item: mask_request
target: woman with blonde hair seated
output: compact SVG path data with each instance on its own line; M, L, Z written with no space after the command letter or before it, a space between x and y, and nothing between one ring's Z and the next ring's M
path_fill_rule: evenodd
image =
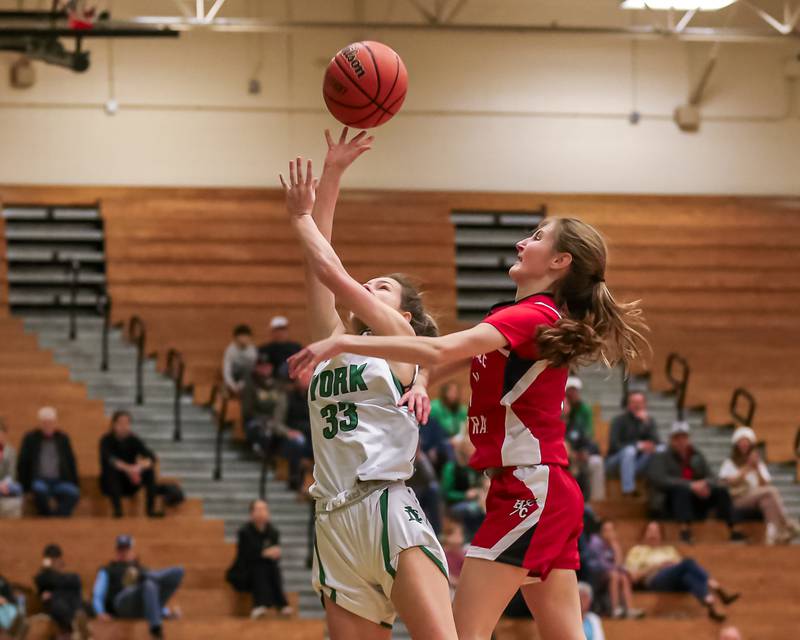
M723 462L719 475L720 480L728 486L734 508L739 511L748 511L757 510L762 514L766 522L766 530L765 541L768 546L778 543L787 543L793 538L800 535L800 523L790 517L785 508L780 494L771 481L770 473L761 459L756 446L756 435L751 427L743 426L735 430L732 437L732 448L730 457Z

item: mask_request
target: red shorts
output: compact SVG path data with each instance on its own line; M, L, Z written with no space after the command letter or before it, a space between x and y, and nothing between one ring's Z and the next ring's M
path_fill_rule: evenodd
M577 483L568 470L559 466L539 465L523 467L506 467L493 476L487 498L487 516L472 541L466 557L481 558L527 568L530 576L544 580L552 569L578 570L580 566L578 548L578 539L583 528L584 500Z

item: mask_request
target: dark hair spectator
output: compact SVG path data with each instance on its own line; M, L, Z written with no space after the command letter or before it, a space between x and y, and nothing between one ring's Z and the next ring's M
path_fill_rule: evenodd
M246 325L237 325L233 333L233 340L228 346L223 354L222 371L223 380L229 393L238 396L244 386L246 380L256 363L258 354L253 342L253 336L250 327Z
M625 412L615 417L611 423L606 463L606 471L610 473L619 470L623 494L631 495L636 493L636 477L642 474L647 466L659 443L658 431L655 421L648 413L646 395L641 392L635 391L628 394Z
M650 491L650 508L652 512L674 519L681 523L681 540L691 544L692 538L690 522L705 519L710 511L714 510L718 518L726 522L730 530L731 541L744 540L744 535L737 529L731 498L727 488L715 482L705 457L691 442L689 425L685 422L677 422L672 425L668 449L657 453L652 459L647 471Z
M461 400L461 394L459 385L451 381L441 386L439 397L431 401L430 415L441 427L450 438L461 434L467 419L467 407Z
M732 448L730 457L723 462L720 469L719 478L728 488L732 498L734 510L745 513L756 511L766 520L765 543L770 546L779 543L787 543L800 534L800 523L789 515L778 490L772 483L771 476L757 449L755 432L749 427L743 426L736 429L732 436Z
M593 414L592 408L581 398L583 384L579 377L570 376L567 381L564 406L564 419L566 427L566 440L570 455L570 469L577 481L586 500L605 500L605 465L594 437Z
M593 577L594 585L597 590L607 591L610 598L612 618L640 618L645 614L642 610L633 607L633 598L631 578L623 565L623 557L621 548L613 521L603 520L599 532L592 535L589 542L588 557L589 569Z
M17 468L19 481L25 491L33 493L38 513L44 516L59 516L66 517L71 515L80 497L78 468L69 437L58 428L58 418L56 410L51 407L42 407L38 413L38 427L26 434L22 442Z
M16 480L17 476L17 456L15 448L8 441L8 430L4 421L0 417L0 518L18 518L22 516L23 488Z
M310 373L299 377L289 385L287 391L286 437L283 444L283 453L287 460L289 467L289 478L288 483L291 490L298 491L302 488L305 472L313 467L313 454L308 397L308 390L311 377Z
M134 550L134 539L127 535L121 535L116 538L116 552L114 560L100 569L96 577L93 592L93 606L98 618L102 620L109 620L113 617L124 619L145 619L148 623L151 637L155 640L163 638L162 621L164 617L179 617L179 611L166 608L166 604L179 587L184 577L183 567L172 567L160 570L150 570L143 566L139 561Z
M276 607L284 616L294 613L285 596L279 561L281 557L280 534L270 521L271 516L267 502L263 500L254 500L250 506L250 521L241 527L238 533L237 552L234 562L227 572L226 579L237 591L250 593L252 597L251 619L263 618L269 608Z
M258 362L268 362L273 366L276 378L283 380L288 379L288 368L287 359L302 349L301 343L291 340L289 334L289 320L283 316L274 316L270 322L270 341L261 345L258 349Z
M44 611L55 623L59 632L56 640L87 640L90 636L88 625L90 606L83 600L81 579L78 574L65 571L65 562L61 548L55 544L45 546L43 554L42 567L34 580Z
M100 483L102 492L110 498L113 510L113 516L117 518L122 517L122 498L134 496L143 486L145 489L147 514L151 517L157 517L164 514L154 508L157 491L155 467L157 461L156 456L131 430L131 413L119 409L112 416L109 431L100 441L99 446L101 469Z
M443 467L441 479L441 490L450 516L463 525L467 539L471 540L482 523L485 517L485 505L483 501L483 491L480 478L476 471L470 467L468 462L475 449L467 435L456 439L455 450L455 459L447 462Z
M25 616L25 613L19 605L11 585L1 574L0 577L0 638L4 634L8 635L14 640L22 640L26 637L28 626Z
M257 453L271 458L280 451L287 436L288 397L285 390L275 377L272 365L268 363L260 363L247 377L240 396L243 423L247 440Z
M640 542L629 550L624 564L635 585L643 590L655 592L689 592L707 609L709 617L716 621L723 621L726 617L720 606L731 604L739 598L739 594L729 593L698 564L692 558L682 558L675 546L665 544L662 526L656 521L649 523L645 529Z

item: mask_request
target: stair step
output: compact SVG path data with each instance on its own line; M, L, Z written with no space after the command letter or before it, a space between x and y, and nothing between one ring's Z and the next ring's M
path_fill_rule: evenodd
M6 207L2 213L2 217L9 222L22 221L41 221L51 219L62 221L96 221L100 220L100 215L98 210L94 208L67 208L57 207L53 208L33 207Z

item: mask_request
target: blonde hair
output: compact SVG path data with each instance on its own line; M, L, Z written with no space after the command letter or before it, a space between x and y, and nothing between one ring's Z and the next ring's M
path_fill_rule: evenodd
M555 218L547 221L555 225L554 250L560 253L568 253L573 257L568 273L554 285L555 301L565 314L552 326L539 330L538 343L541 357L550 361L553 366L584 365L598 360L610 367L622 361L628 369L633 360L641 358L650 345L641 333L648 329L643 317L639 301L627 303L617 302L604 281L608 253L605 241L599 232L591 226L575 218Z

